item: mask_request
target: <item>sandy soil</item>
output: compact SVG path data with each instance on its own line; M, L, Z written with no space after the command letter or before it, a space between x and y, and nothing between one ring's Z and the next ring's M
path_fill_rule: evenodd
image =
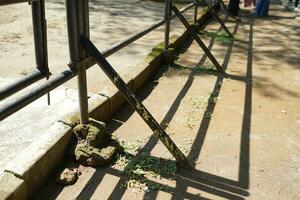
M172 138L185 153L196 161L196 171L181 170L174 179L163 176L159 178L146 177L156 184L157 188L146 191L123 187L129 180L117 164L107 168L84 168L83 173L75 185L64 188L56 185L50 180L42 189L36 199L265 199L299 199L300 189L300 149L298 143L300 139L300 106L299 102L300 92L300 53L299 22L294 19L294 14L286 11L277 2L273 2L270 9L270 16L265 18L254 18L248 10L242 13L241 23L231 20L226 23L229 28L235 35L235 41L231 44L224 44L208 37L203 37L217 59L227 70L227 76L218 75L210 69L211 64L196 43L192 42L186 50L179 55L176 68L171 68L157 81L148 84L139 95L154 116L166 129ZM151 152L151 156L164 159L171 159L170 155L161 143L154 138L151 131L140 118L131 108L125 107L113 118L119 121L112 121L109 125L111 131L127 143L139 147L140 151ZM206 31L216 31L220 26L216 23L212 23L207 27ZM204 66L209 69L203 70Z
M90 17L91 39L101 51L130 35L142 30L146 27L163 18L164 8L163 3L152 2L148 1L130 0L129 1L119 0L110 1L106 0L95 0L90 2ZM1 64L0 71L1 76L7 77L18 78L32 71L35 67L33 44L31 14L30 6L26 4L16 4L14 5L4 6L0 8L0 61ZM63 0L46 1L46 14L48 29L48 41L49 67L53 75L66 69L69 61L68 56L68 47L66 21L65 6ZM142 39L110 57L109 60L119 73L123 74L131 68L142 61L154 46L162 41L164 36L162 28L153 32ZM106 78L99 68L95 67L88 71L88 77L89 91L94 93L98 92ZM178 23L174 22L172 30L172 34L180 34L184 28ZM76 80L72 80L65 85L69 87L76 88Z
M23 149L44 134L49 127L63 116L72 110L78 109L76 91L70 90L67 88L76 89L77 87L76 77L69 82L65 84L63 88L58 89L51 93L51 106L47 106L45 97L1 122L0 133L0 174L4 165ZM99 0L95 1L90 1L90 18L91 38L100 50L104 49L136 32L141 30L157 21L162 19L164 11L163 4L154 2L133 0ZM35 66L33 44L31 10L29 5L24 3L0 7L0 87L3 87L17 79L22 77L34 70ZM67 29L66 25L65 6L63 0L50 0L46 2L46 14L48 30L48 42L49 64L50 70L54 75L66 69L69 61L68 56ZM160 28L110 57L109 60L119 73L123 74L142 61L155 45L163 41L164 29ZM96 93L103 87L105 87L104 82L109 81L98 67L94 67L88 70L88 89L90 94ZM183 27L176 20L172 24L172 34L179 34L183 31ZM12 100L13 97L0 102L0 106L7 102ZM67 93L72 91L72 94Z

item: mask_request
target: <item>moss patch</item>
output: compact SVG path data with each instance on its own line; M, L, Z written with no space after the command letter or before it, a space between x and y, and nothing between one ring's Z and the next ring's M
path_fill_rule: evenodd
M151 52L147 55L146 60L148 60L146 61L151 60L161 55L162 55L162 54L164 51L164 44L163 42L161 43L157 44L159 45L154 46Z
M122 152L122 149L117 140L112 138L106 131L105 127L105 123L91 119L89 119L88 125L79 124L73 128L74 140L70 155L71 157L81 164L94 167L106 165L110 164L114 157L117 152Z

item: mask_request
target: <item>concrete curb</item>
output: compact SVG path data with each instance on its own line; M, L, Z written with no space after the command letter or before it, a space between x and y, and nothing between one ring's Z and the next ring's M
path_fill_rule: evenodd
M71 138L71 132L72 128L61 123L57 122L48 130L37 140L30 145L22 152L13 159L6 167L4 172L0 178L0 199L26 199L37 191L40 185L47 177L52 171L62 160L67 147L69 142Z
M0 199L27 199L34 196L34 195L47 178L63 159L67 148L70 141L72 128L60 122L57 122L38 139L12 160L6 167L4 173L0 175ZM170 38L170 46L172 49L168 55L168 59L166 57L161 48L161 44L155 47L151 53L146 58L144 63L135 67L122 77L130 88L135 92L139 90L159 68L167 60L174 57L174 52L182 47L184 43L190 34L186 31L179 37L174 36ZM125 101L120 92L109 82L108 85L100 91L98 95L95 95L89 98L89 109L90 117L102 121L107 121L113 113L119 109ZM63 121L67 123L72 123L74 118L78 118L78 114L75 113L64 117ZM198 21L199 26L205 24L209 17L207 13L204 13ZM156 51L153 55L152 53Z

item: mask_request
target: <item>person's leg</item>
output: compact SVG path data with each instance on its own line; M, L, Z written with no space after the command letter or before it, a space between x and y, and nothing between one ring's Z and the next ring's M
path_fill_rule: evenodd
M240 0L230 0L229 3L228 10L231 15L237 16L239 11L239 6Z
M295 5L294 11L296 12L300 12L300 7L297 6L299 6L298 2L299 4L299 0L295 0L295 2L294 7Z
M269 0L258 0L256 5L256 9L255 14L257 16L268 16L269 4Z
M256 6L255 11L255 15L258 16L258 14L260 11L260 2L261 4L260 0L256 0Z

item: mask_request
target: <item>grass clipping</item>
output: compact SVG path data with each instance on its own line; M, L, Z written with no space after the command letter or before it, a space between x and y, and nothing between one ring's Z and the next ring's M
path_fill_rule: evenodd
M232 43L234 41L234 37L229 36L226 32L222 31L211 32L205 31L200 31L199 33L200 35L204 35L208 37L214 38L217 42L221 43L228 44Z
M167 190L167 186L165 184L161 184L162 179L165 178L169 180L175 180L177 176L178 169L175 161L151 156L149 153L143 152L139 153L135 155L139 149L137 144L132 143L124 144L123 145L125 152L124 154L119 154L116 161L115 166L121 169L123 175L126 180L123 187L127 188L136 189L137 191L141 191L148 192L152 190Z

